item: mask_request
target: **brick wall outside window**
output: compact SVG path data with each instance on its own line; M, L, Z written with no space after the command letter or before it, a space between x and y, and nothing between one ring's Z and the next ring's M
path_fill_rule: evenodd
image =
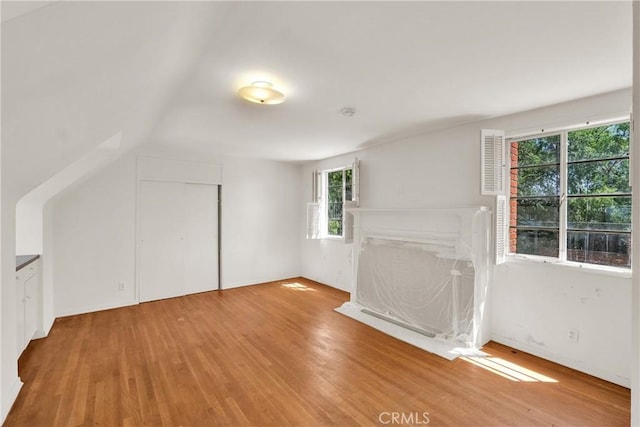
M511 169L510 174L510 212L509 245L509 249L510 253L517 253L517 229L515 228L517 225L517 202L516 198L518 190L518 169ZM510 157L511 167L514 167L518 165L518 142L515 141L510 143Z

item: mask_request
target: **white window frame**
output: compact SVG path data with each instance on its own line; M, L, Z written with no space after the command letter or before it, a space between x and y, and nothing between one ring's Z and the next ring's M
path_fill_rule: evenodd
M575 131L630 122L628 117L618 118L562 127L530 133L515 133L505 137L505 158L510 159L511 147L511 142L560 135L560 196L559 229L559 250L558 257L552 257L511 252L509 244L505 245L507 249L506 259L510 261L537 262L572 267L576 267L612 275L626 277L631 275L631 267L620 267L573 261L567 260L567 208L566 197L568 185L568 133ZM511 164L509 160L505 180L505 189L510 188L510 176ZM510 209L507 209L506 233L509 237ZM629 175L632 171L631 146L632 142L630 136L629 163ZM507 203L510 204L511 198L510 193L507 198Z

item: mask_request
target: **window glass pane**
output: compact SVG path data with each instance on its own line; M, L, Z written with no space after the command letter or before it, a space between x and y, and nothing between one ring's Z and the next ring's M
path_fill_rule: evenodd
M555 230L516 229L516 252L522 254L527 254L554 257L558 257L559 253L559 232Z
M342 217L342 203L330 203L328 206L328 218L331 219L341 219Z
M568 198L568 228L582 230L601 230L624 231L631 231L631 220L632 212L631 197L579 197L579 198Z
M573 261L604 265L626 267L630 267L630 259L629 252L631 244L630 234L594 232L576 232L568 231L567 254L567 259Z
M560 143L560 135L553 135L521 141L513 142L511 144L512 167L547 164L554 164L559 163Z
M559 166L546 166L542 167L534 167L517 169L517 176L512 176L511 186L517 186L517 197L540 196L548 196L559 195L559 186L560 182L559 175ZM512 182L517 179L517 182Z
M516 223L511 225L524 226L530 226L559 228L559 197L551 198L538 198L511 200L511 217L516 219Z
M328 172L328 188L329 192L328 194L330 202L343 199L342 198L343 175L343 171L337 171L333 172Z
M630 188L628 184L629 164L628 158L618 160L607 160L584 163L568 164L568 194L599 194L626 193L630 192Z
M327 197L327 207L328 227L327 231L328 235L337 236L342 236L342 221L343 199L343 176L344 170L329 172L327 175L328 192Z
M347 169L344 171L345 177L345 198L348 202L353 200L353 193L352 189L353 185L353 170L351 169Z
M332 236L342 236L342 221L340 220L329 220L328 225L328 234Z
M574 131L568 133L568 160L570 161L628 156L629 147L629 123L624 123Z

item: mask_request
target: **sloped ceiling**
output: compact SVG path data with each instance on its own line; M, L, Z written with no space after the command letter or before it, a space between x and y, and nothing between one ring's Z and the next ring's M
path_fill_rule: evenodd
M173 95L197 64L213 31L222 17L216 4L204 3L189 7L177 2L142 3L126 2L56 2L2 23L2 152L3 196L20 197L96 147L112 135L122 131L122 148L131 147L145 141Z
M10 20L35 10L49 5L55 3L52 1L13 1L11 2L5 2L2 7L2 11L1 22L6 22Z
M123 144L131 146L145 142L219 154L242 155L294 161L322 158L427 131L489 117L516 112L631 86L631 2L473 2L57 2L10 19L2 25L2 162L13 176L23 177L23 186L34 186L118 131L123 131ZM236 89L253 81L268 79L285 91L288 101L275 107L250 104L237 98ZM24 155L35 154L37 176L22 171L15 162ZM344 106L355 107L356 115L348 119L337 112Z

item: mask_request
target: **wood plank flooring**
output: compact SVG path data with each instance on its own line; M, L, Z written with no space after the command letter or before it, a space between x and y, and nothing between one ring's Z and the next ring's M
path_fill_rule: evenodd
M462 426L539 425L622 426L630 423L630 390L491 342L485 349L494 358L492 371L460 358L452 362L405 344L333 311L348 298L348 294L301 278L284 281L147 303L136 306L58 319L48 338L32 342L19 361L19 373L25 384L4 426L79 426L83 425L124 426L236 426L405 425ZM539 373L558 382L534 381ZM533 371L523 375L509 362ZM501 374L498 366L509 366Z

